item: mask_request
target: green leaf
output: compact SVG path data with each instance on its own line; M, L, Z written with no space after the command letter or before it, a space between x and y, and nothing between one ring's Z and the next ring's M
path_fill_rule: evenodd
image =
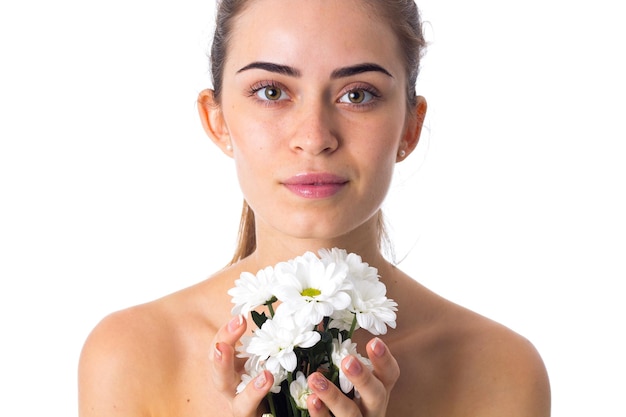
M254 322L257 326L259 328L263 327L262 326L268 318L264 312L262 313L261 314L255 311L251 311L252 318Z
M327 331L330 333L330 337L336 339L338 339L339 331L340 330L336 328L332 328Z
M332 338L337 338L337 334L338 330L333 328L328 330L330 331L320 332L321 336L321 341L324 343L332 342Z
M320 332L321 336L321 340L319 341L313 346L312 347L307 349L308 354L310 355L314 355L325 354L327 351L327 346L329 342L332 343L332 338L328 338L327 336L327 332Z

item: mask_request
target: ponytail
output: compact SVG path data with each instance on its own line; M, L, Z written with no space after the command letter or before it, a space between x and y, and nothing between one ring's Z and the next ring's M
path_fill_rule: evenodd
M247 202L244 199L238 234L238 240L236 249L234 255L229 264L229 266L234 264L252 254L256 248L256 236L254 212L250 208Z

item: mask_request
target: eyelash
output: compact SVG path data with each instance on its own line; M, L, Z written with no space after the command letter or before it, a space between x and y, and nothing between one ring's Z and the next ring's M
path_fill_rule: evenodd
M343 90L336 101L336 103L345 104L358 109L365 109L374 105L380 100L381 96L380 92L375 88L370 85L364 84L356 84L358 85L353 85ZM260 81L250 86L247 91L247 95L257 101L266 106L274 106L279 104L285 99L271 100L265 100L258 98L257 94L262 90L268 88L274 88L280 90L284 94L288 96L287 89L281 84L272 80L268 80L266 81ZM339 101L346 95L357 91L361 91L371 95L370 100L364 103L348 103Z
M369 107L373 106L381 99L381 95L379 91L371 85L365 84L358 84L356 85L352 85L342 91L339 97L336 102L349 105L358 109L365 109ZM339 101L348 94L360 91L371 94L371 99L364 103L347 103Z
M247 92L247 95L262 104L267 106L271 106L279 104L282 100L263 100L258 98L257 94L262 90L266 88L272 88L280 90L283 94L287 94L286 89L283 85L274 81L260 81L250 86Z

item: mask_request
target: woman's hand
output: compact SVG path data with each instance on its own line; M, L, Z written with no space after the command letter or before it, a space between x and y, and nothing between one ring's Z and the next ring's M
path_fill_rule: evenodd
M252 380L240 394L236 394L236 389L241 380L241 376L235 364L235 345L244 333L246 329L246 321L242 315L235 317L218 331L213 341L214 351L211 357L212 361L212 376L215 387L230 403L233 417L259 417L262 412L259 408L261 402L272 387L273 383L272 373L265 371Z
M307 404L311 417L329 417L331 411L335 417L372 417L385 416L387 406L389 401L390 393L399 376L400 372L397 362L383 342L378 338L374 338L367 345L367 354L374 368L372 372L354 356L348 356L343 360L341 365L343 371L359 393L360 397L353 400L349 398L338 388L324 377L321 373L317 372L309 376L308 384L313 393L308 397Z

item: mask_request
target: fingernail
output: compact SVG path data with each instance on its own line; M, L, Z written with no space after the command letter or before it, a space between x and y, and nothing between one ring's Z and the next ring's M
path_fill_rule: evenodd
M311 383L313 387L320 391L324 391L328 389L328 380L322 376L320 375L314 375L311 379Z
M322 402L320 400L317 396L313 396L312 403L313 407L317 410L320 410L322 406Z
M260 389L264 387L267 382L267 379L264 372L263 372L259 375L258 375L254 382L254 384L255 388Z
M221 361L222 357L222 353L219 348L218 343L216 343L214 347L214 358L219 361Z
M375 338L373 342L371 347L373 352L377 357L381 357L385 354L386 350L385 346L381 339L377 338Z
M359 375L362 371L362 366L359 360L354 357L355 356L350 356L347 361L345 366L348 373L354 376L355 376Z
M242 315L238 315L232 319L231 320L228 324L228 330L232 333L236 331L243 323L243 317Z

